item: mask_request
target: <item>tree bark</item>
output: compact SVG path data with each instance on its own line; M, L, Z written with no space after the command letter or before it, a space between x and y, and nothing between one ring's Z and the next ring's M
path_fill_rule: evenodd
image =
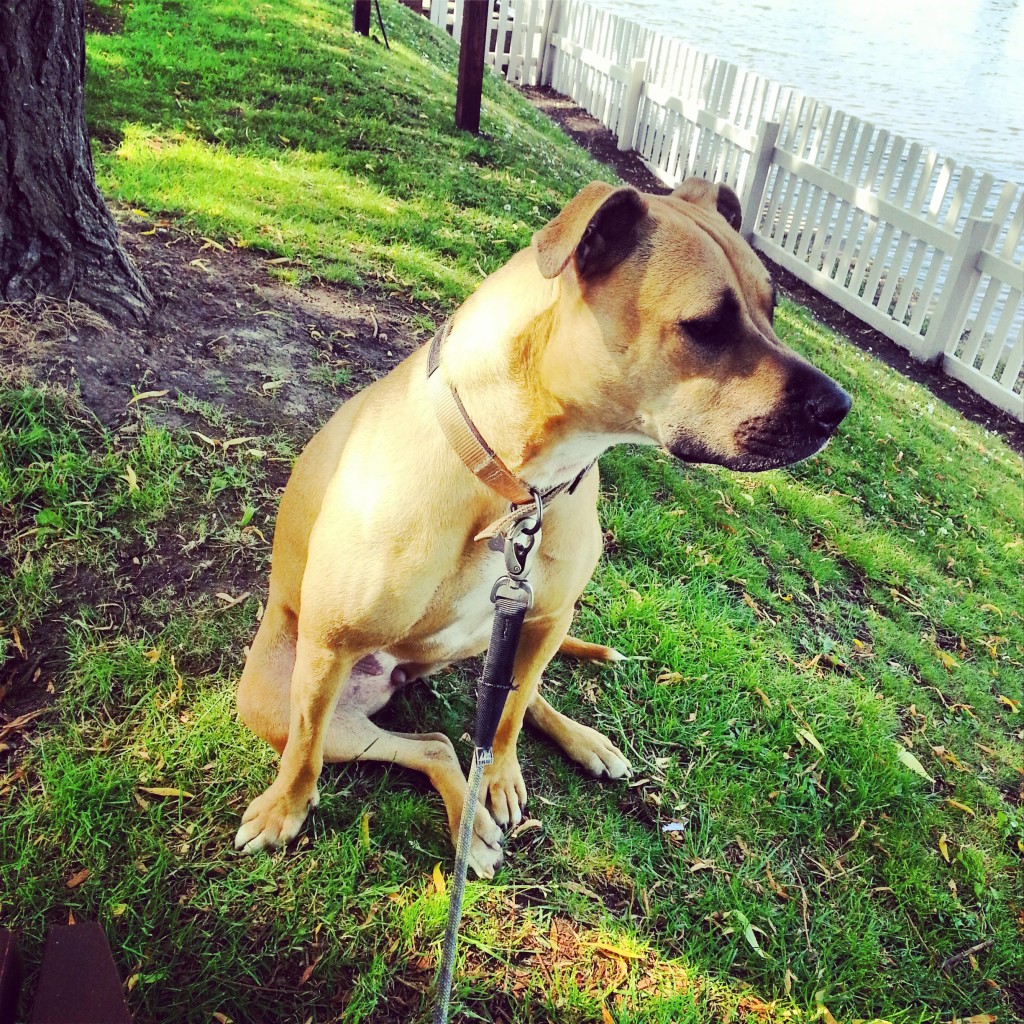
M30 300L38 294L81 301L114 321L144 323L153 300L141 276L120 243L117 227L97 188L85 118L84 0L0 0L0 297L9 301Z

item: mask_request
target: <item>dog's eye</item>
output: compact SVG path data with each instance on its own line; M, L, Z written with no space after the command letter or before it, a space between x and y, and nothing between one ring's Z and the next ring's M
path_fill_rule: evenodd
M717 314L711 317L681 322L680 327L688 338L699 346L710 347L717 345L722 336L721 325L721 319Z

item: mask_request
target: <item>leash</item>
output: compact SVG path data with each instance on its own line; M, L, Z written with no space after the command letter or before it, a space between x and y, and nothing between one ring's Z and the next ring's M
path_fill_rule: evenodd
M484 767L493 762L493 741L509 692L514 689L513 666L524 619L533 602L533 592L527 578L535 547L539 545L543 514L543 495L533 490L533 506L517 517L505 531L504 553L506 572L496 580L491 593L494 611L491 636L477 693L477 704L473 737L474 753L459 829L455 866L451 885L449 909L435 994L433 1024L447 1024L457 945L475 816Z

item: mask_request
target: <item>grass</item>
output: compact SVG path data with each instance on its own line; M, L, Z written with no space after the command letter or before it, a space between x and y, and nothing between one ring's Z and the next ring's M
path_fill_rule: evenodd
M576 631L636 657L613 670L557 662L548 673L553 702L622 742L640 772L631 786L594 786L532 737L522 744L534 820L510 841L507 866L492 884L470 884L455 998L466 1020L662 1022L829 1017L935 1022L982 1012L1011 1020L1022 1000L1022 777L1024 473L1007 447L784 303L776 320L780 335L838 379L856 398L853 411L827 452L791 470L752 476L681 466L652 452L615 451L602 461L607 554L583 600ZM304 439L261 438L258 448L217 448L148 420L137 403L129 431L110 432L55 390L7 383L0 398L0 655L19 668L39 647L61 651L56 703L0 775L0 925L18 929L30 967L38 964L45 927L72 914L104 923L138 1021L424 1021L447 903L432 869L452 861L441 806L422 779L395 769L328 769L321 806L289 853L237 859L230 844L242 808L273 776L273 755L233 720L233 686L259 610L259 592L233 604L253 580L264 581L276 496L270 473ZM606 174L495 80L487 80L481 140L452 129L455 48L394 3L382 4L393 49L351 35L349 8L322 0L136 2L120 6L122 32L88 39L90 110L102 187L125 204L173 217L211 237L291 257L296 280L318 278L421 298L440 318L587 180ZM457 740L470 716L471 673L462 668L404 696L387 717L403 728L442 728ZM234 437L252 434L226 410L194 408ZM325 367L323 386L345 386L347 373ZM190 590L187 579L200 569L218 585ZM982 942L986 947L940 972L943 962Z

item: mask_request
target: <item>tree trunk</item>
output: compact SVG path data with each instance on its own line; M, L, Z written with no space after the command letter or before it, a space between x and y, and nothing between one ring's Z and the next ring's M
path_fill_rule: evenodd
M0 297L9 301L29 300L40 294L81 301L114 321L144 322L153 300L138 271L120 244L117 228L97 188L85 120L84 97L85 56L84 39L84 0L0 0Z

